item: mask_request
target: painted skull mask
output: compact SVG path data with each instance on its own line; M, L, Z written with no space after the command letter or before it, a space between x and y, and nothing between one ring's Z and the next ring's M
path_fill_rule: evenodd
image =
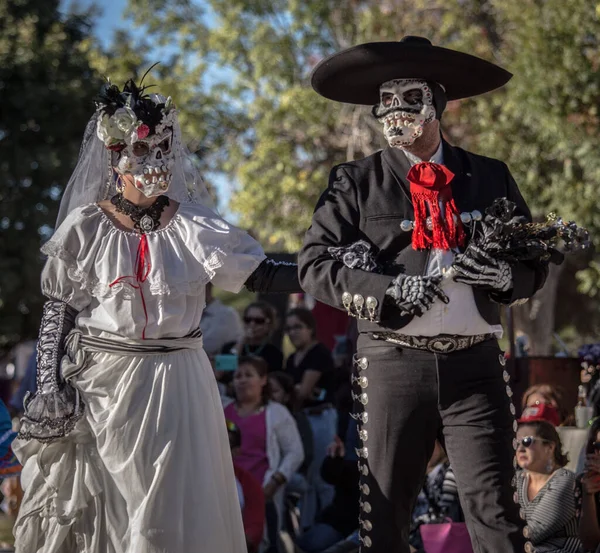
M433 93L426 81L415 79L396 79L383 83L380 87L380 103L373 108L373 114L384 127L384 135L390 146L400 148L412 145L423 133L423 126L435 118L436 112L433 102Z
M172 180L172 173L174 164L173 127L166 127L163 131L138 140L126 146L121 152L116 164L116 168L119 173L132 175L134 179L134 186L147 197L153 197L166 193Z

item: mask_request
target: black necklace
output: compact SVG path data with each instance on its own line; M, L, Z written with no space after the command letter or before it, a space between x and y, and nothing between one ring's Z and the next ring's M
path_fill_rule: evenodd
M116 211L127 215L134 223L134 229L143 234L156 230L160 225L160 218L165 207L169 205L169 198L164 195L159 196L149 208L144 208L140 207L123 197L120 192L111 198L111 202L115 207Z

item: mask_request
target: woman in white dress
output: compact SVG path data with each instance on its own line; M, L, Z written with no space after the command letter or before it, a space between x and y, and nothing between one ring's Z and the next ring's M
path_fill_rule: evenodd
M98 100L98 109L87 127L78 164L63 196L55 233L42 249L49 256L41 279L46 297L38 348L38 391L27 399L21 432L13 448L24 466L22 477L25 494L15 529L16 553L244 553L246 547L222 407L211 366L203 350L199 323L205 303L204 287L210 280L218 287L237 293L244 284L253 291L284 291L297 289L296 267L272 263L249 235L227 223L202 203L205 189L183 144L172 101L158 95L147 95L130 80L122 90L108 85Z

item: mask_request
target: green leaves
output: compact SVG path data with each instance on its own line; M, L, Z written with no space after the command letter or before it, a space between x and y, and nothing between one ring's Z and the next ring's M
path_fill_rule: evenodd
M94 109L92 98L99 88L99 80L90 68L86 55L86 37L89 30L87 13L61 17L57 0L0 0L0 135L0 348L7 347L21 339L37 336L42 302L39 279L42 263L38 248L54 224L58 206L57 191L66 184L75 162L84 128Z
M231 204L242 226L249 228L268 249L298 249L317 200L327 185L329 170L337 163L369 155L383 145L380 126L370 115L369 108L336 104L319 97L310 87L310 71L326 55L361 42L398 39L405 34L428 36L434 43L479 55L506 67L516 75L503 90L449 105L443 120L445 134L458 145L507 162L536 216L544 217L550 210L588 226L594 237L600 236L600 161L599 126L600 84L599 7L588 0L525 2L518 0L467 0L452 3L439 0L387 1L365 0L128 0L130 30L118 32L108 52L90 36L90 16L60 18L57 0L0 0L0 314L0 341L35 335L39 313L38 279L40 262L37 252L41 235L53 224L57 206L56 193L69 177L85 123L93 111L92 100L104 75L119 83L141 76L156 60L161 62L145 80L174 100L185 135L203 170L232 184L235 189ZM581 291L597 296L599 272L592 268L581 276Z

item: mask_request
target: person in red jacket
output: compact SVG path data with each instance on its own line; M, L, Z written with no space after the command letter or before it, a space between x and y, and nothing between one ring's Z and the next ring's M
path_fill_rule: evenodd
M241 445L241 433L239 428L232 421L226 420L229 439L233 460L234 470L242 514L244 530L248 547L248 553L257 553L264 534L265 516L265 501L263 489L261 483L251 474L236 463L235 459Z

